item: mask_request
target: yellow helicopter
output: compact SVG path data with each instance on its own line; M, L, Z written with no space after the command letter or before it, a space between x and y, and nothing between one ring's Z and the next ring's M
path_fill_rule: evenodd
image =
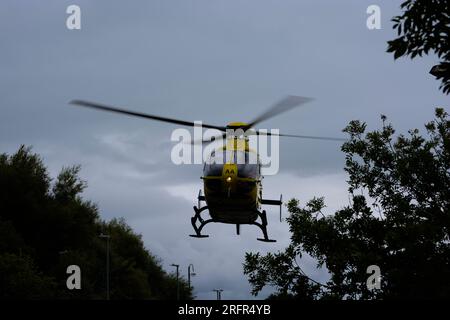
M251 129L256 125L274 116L304 104L313 99L297 96L288 96L277 103L252 121L247 123L241 122L232 122L225 126L202 124L204 128L216 129L224 133L213 138L217 140L226 140L225 145L212 151L209 158L204 164L203 172L204 196L200 190L197 198L199 206L194 206L195 215L190 219L195 232L191 237L203 238L208 236L201 233L205 225L213 222L217 223L236 224L236 234L240 235L240 225L247 224L258 226L263 234L263 238L256 239L265 242L277 242L268 238L267 227L268 223L265 209L261 211L261 205L275 205L280 207L280 222L281 220L282 196L277 200L263 199L262 194L262 180L261 169L262 165L257 152L250 148L249 135L275 135L283 137L291 137L309 139L339 141L346 141L340 138L272 133ZM197 124L193 122L180 120L137 112L82 100L72 100L71 104L85 107L174 124L193 127ZM209 211L210 218L206 220L201 217L201 213L205 210ZM211 140L192 141L195 143L211 143ZM201 207L202 201L207 205ZM255 158L257 161L248 161Z

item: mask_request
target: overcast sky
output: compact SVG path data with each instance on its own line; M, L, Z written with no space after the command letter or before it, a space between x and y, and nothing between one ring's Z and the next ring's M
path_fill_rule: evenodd
M82 176L90 184L84 196L98 203L103 220L122 216L143 237L146 247L162 259L163 266L171 272L171 263L181 264L181 274L186 275L188 265L193 262L197 275L193 280L196 297L204 299L215 299L214 288L223 288L223 299L252 298L247 280L242 271L245 252L264 252L282 250L289 242L288 224L278 222L278 208L269 208L269 235L279 241L275 245L255 241L260 235L257 227L243 226L241 236L235 236L235 226L217 224L204 227L209 239L190 238L192 207L201 184L201 165L176 166L170 160L170 136L175 126L68 106L69 101L76 98L129 107L138 111L223 125L231 121L247 121L287 94L315 97L313 102L261 124L261 128L278 128L281 132L308 135L344 136L341 131L351 119L365 120L371 129L380 127L379 114L386 114L400 133L418 127L432 118L434 106L447 106L447 98L438 89L439 83L427 73L437 60L432 56L413 61L402 59L394 62L392 55L385 52L388 41L396 37L389 20L399 12L400 1L332 0L239 1L235 0L65 1L31 1L3 0L0 5L0 152L14 153L20 144L32 145L35 152L41 154L54 177L63 165L82 164ZM279 175L265 177L263 193L266 198L299 198L303 203L314 196L325 196L329 214L348 203L344 159L339 143L286 139L281 141L281 159ZM67 30L66 25L66 7L75 3L81 7L81 30ZM372 3L381 7L382 30L368 30L366 9ZM320 281L326 281L326 271L315 269L314 261L305 258L301 264L310 277ZM264 298L272 291L268 288L257 298Z

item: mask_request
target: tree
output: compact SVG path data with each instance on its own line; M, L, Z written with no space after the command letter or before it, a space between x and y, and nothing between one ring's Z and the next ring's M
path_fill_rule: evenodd
M325 215L321 212L325 207L323 198L314 198L301 207L295 198L288 203L291 243L285 251L262 256L258 253L247 253L244 265L244 272L248 277L255 296L266 284L277 287L276 297L300 299L337 299L450 298L450 120L448 114L441 109L436 109L436 118L425 125L428 135L422 137L417 129L409 131L408 136L400 135L395 138L393 126L386 123L386 117L382 116L382 129L366 133L366 124L353 120L344 131L350 135L349 141L343 144L342 150L346 155L350 204L330 215ZM328 282L320 284L312 280L302 271L300 259L305 252L316 259L318 267L325 267L331 276ZM368 277L367 268L372 265L379 266L382 275L381 289L369 290L366 284Z
M9 253L0 254L0 299L33 299L44 298L46 299L55 298L56 289L56 283L53 278L44 275L36 269L32 260L29 256L11 254Z
M431 73L442 81L441 88L447 95L450 91L450 2L446 0L407 0L400 5L404 11L402 15L397 16L392 19L394 23L393 28L397 30L398 38L388 42L388 52L393 52L395 59L404 56L409 56L413 59L417 56L431 52L435 53L442 61L437 65L432 68Z
M0 298L19 299L103 299L105 295L105 241L97 236L103 232L111 235L110 255L111 259L111 299L176 299L176 283L173 276L164 271L159 260L145 248L141 236L136 234L126 223L124 219L114 219L108 222L102 221L96 205L89 201L84 200L81 194L86 187L86 182L79 178L80 166L64 167L53 183L40 157L22 145L14 155L0 154ZM68 290L66 286L67 267L73 264L78 265L82 270L81 290ZM192 300L192 292L182 278L180 289L183 298Z

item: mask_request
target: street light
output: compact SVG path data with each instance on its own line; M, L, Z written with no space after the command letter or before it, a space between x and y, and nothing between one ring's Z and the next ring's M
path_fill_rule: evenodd
M109 251L110 251L109 247L110 235L107 235L102 233L98 236L101 238L107 239L106 240L106 297L108 301L110 298L110 290L109 285L110 277L109 273L111 272L109 271L110 265L110 255Z
M176 267L176 273L177 289L177 300L180 300L179 283L179 265L177 264L171 264L171 266Z
M197 274L195 273L194 272L194 265L192 264L191 263L188 267L188 288L191 289L191 276L195 276ZM192 274L191 271L191 266L192 268Z
M223 292L223 289L213 289L214 292L215 290L216 294L217 300L221 300L221 292Z

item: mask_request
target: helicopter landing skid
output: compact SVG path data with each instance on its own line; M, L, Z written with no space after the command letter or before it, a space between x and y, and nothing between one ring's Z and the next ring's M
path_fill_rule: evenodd
M267 229L267 220L266 211L264 210L261 212L257 212L261 220L261 223L255 222L253 222L253 224L259 227L263 233L264 237L265 238L257 238L257 240L264 242L276 242L276 240L268 238Z
M201 212L209 208L207 206L201 207L200 209L194 206L195 215L191 219L191 223L194 229L195 233L189 236L199 238L205 238L210 236L201 234L203 227L209 223L214 222L222 222L213 218L205 220L201 217ZM276 240L270 239L268 238L267 229L267 222L266 211L264 210L261 212L257 211L258 216L261 220L261 223L257 222L249 223L251 225L255 225L259 227L263 233L264 238L257 238L257 240L264 242L276 242ZM236 229L238 236L240 233L240 224L236 224ZM198 227L196 222L199 221L200 225Z
M203 238L209 237L209 235L203 235L202 236L201 231L206 224L213 222L218 222L214 219L211 219L205 220L201 217L200 213L205 210L208 209L208 206L204 206L199 209L195 206L194 207L195 215L191 219L191 223L193 227L196 234L194 235L190 235L190 237ZM198 228L197 225L197 221L200 221L200 225Z

